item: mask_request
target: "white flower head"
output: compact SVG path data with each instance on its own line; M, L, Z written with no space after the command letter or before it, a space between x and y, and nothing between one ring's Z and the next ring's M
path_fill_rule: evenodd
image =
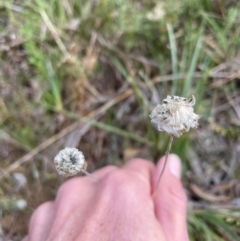
M156 123L159 131L165 131L170 134L176 137L180 137L184 132L188 132L190 128L198 128L198 120L200 116L194 113L193 107L195 104L195 97L189 98L180 97L176 96L167 96L167 98L162 101L162 105L157 105L153 110L151 114L150 113L151 122Z
M55 156L54 160L55 166L59 174L59 175L68 176L72 176L76 174L81 171L85 171L87 167L87 163L85 161L84 156L82 152L75 148L66 147L66 148L62 150Z

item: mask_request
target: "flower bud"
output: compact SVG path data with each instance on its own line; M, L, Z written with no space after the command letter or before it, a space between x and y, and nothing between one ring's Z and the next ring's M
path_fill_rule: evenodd
M59 175L68 176L72 176L76 174L81 171L85 171L87 167L87 162L86 164L84 156L82 152L75 148L66 147L66 148L62 150L55 156L54 160L55 166L59 174Z

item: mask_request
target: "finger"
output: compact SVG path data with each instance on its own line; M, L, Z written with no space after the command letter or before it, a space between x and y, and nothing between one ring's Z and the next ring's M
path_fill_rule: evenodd
M64 183L59 189L57 195L55 202L55 217L53 227L49 233L49 240L66 240L71 240L67 231L71 230L72 235L76 235L79 231L79 227L83 226L85 221L82 217L86 216L95 204L95 196L99 188L100 182L101 184L101 179L109 173L119 168L112 166L108 166L92 173L92 174L100 179L99 181L91 180L90 176L72 178ZM59 227L61 226L63 231L59 234ZM67 220L67 222L63 222L62 220ZM76 227L76 222L78 224Z
M122 169L127 171L131 173L129 174L135 177L137 176L139 179L143 181L143 184L140 185L142 185L146 184L147 189L150 195L151 193L151 181L154 170L154 165L152 162L142 159L138 158L140 159L133 159L129 161L124 165Z
M153 172L154 168L154 164L152 162L142 159L138 158L128 161L123 167L123 169L130 170L131 170L139 174L142 174L144 176L149 176L149 172L151 174Z
M44 203L37 208L33 214L30 221L29 231L29 235L28 235L26 240L29 241L36 241L45 240L45 238L51 226L52 221L54 214L54 206L53 202L48 202Z
M149 181L154 171L154 164L151 162L143 159L137 158L139 159L133 159L129 161L124 165L122 169L124 170L131 171L140 176L140 177L145 179Z
M168 161L157 190L154 199L155 206L155 210L157 218L161 224L167 235L169 240L173 241L177 241L181 240L184 241L188 241L187 226L186 216L187 208L187 199L180 180L181 174L181 162L178 156L174 155L169 155ZM165 157L163 157L158 164L155 172L153 176L153 183L154 191L156 187L158 179L164 165Z
M79 201L83 202L84 203L88 203L88 201L92 199L92 198L95 194L98 187L98 185L101 181L101 179L109 173L112 172L118 168L114 166L108 166L106 167L96 171L91 174L96 176L100 179L99 181L91 180L90 176L72 178L67 181L59 188L55 203L56 203L57 209L59 209L63 213L62 209L59 205L67 203L71 200L71 206L70 206L63 208L66 212L70 212L69 211L68 209L73 208L73 209L77 208L75 206L79 207Z
M94 194L96 189L96 185L101 181L101 179L109 173L112 172L118 168L114 166L107 166L96 171L91 174L100 179L98 180L100 181L92 180L90 176L78 177L72 178L63 183L59 189L58 192L56 200L56 202L57 206L60 199L62 204L65 199L68 203L68 199L72 197L76 197L71 199L73 200L77 198L76 202L78 202L78 200L83 198L87 199L91 198L93 194Z
M77 198L81 198L83 192L85 197L91 196L94 193L96 188L96 184L98 184L101 179L109 173L114 171L119 168L115 167L117 166L110 165L110 166L105 167L98 170L90 174L98 178L100 180L92 180L90 176L76 177L68 180L59 188L58 193L56 200L64 198L69 198L69 196L74 195L76 196L76 192L77 193L81 194Z
M101 179L103 177L109 173L114 171L118 169L118 167L112 165L108 165L110 166L107 166L98 170L97 170L94 172L92 174Z
M57 215L59 211L63 217L65 212L67 216L67 214L72 212L72 210L79 210L79 213L82 207L81 207L80 203L89 203L93 198L97 190L102 178L108 174L108 173L112 172L118 168L113 166L109 166L96 171L91 174L97 176L100 180L98 181L92 180L89 176L73 178L70 179L63 184L61 186L58 191L57 196L55 202ZM67 206L64 204L69 203L70 201L71 205L67 205Z

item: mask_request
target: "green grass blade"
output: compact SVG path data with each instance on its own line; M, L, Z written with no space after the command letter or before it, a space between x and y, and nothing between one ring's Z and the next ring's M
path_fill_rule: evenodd
M183 91L182 92L182 96L188 96L192 83L192 81L195 69L196 69L197 64L201 49L202 44L202 40L200 37L197 42L193 56L191 62L190 67L188 71L187 78L185 82Z
M172 26L170 23L167 23L167 27L169 39L171 54L172 67L172 71L174 76L177 76L178 72L178 61L177 52L177 48L175 40L175 38ZM176 95L177 93L177 87L178 83L176 78L173 78L172 85L172 95Z
M210 222L212 225L216 226L216 228L225 232L233 238L234 238L234 241L240 241L240 237L234 232L230 225L226 224L221 218L217 216L217 213L209 212L204 212L206 213L202 213L202 217L206 222Z
M111 59L112 62L118 70L126 79L128 78L128 74L126 69L117 58L112 56Z
M203 63L203 75L201 79L199 79L195 89L195 96L198 101L197 101L196 105L196 109L197 109L201 102L199 101L201 100L203 95L205 91L206 86L209 75L211 60L208 56L206 56Z
M228 17L226 23L226 25L223 32L223 35L227 36L228 33L231 29L235 23L236 20L239 15L239 10L237 9L230 9L228 12Z
M219 47L223 49L225 52L226 50L226 46L228 46L228 41L225 35L223 34L225 34L221 27L218 24L216 20L209 17L205 15L202 16L204 16L206 21L210 27L216 38L219 44Z
M201 238L207 241L214 241L214 235L212 232L211 228L206 225L203 221L192 212L189 212L188 215L188 229L190 233L191 233L193 237L198 233L198 238ZM200 237L199 236L200 234Z
M47 78L50 84L51 90L53 97L56 109L59 110L63 109L62 108L61 89L57 79L56 73L54 71L52 64L50 60L48 60L46 64L46 72Z

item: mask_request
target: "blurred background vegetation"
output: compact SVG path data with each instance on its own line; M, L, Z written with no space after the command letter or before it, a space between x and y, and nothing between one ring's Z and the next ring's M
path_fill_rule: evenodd
M0 176L0 240L20 240L27 232L27 225L30 215L39 204L55 197L58 188L65 179L58 176L53 165L53 158L60 149L67 146L79 148L87 159L89 172L110 164L120 166L133 157L142 157L154 162L164 155L169 137L166 133L159 133L149 120L149 115L153 107L168 95L195 96L197 101L195 113L202 115L199 128L174 140L172 151L181 157L184 166L183 181L189 200L188 227L191 240L200 241L240 240L240 184L239 180L240 168L240 145L239 141L240 123L240 2L236 0L127 0L0 0Z

